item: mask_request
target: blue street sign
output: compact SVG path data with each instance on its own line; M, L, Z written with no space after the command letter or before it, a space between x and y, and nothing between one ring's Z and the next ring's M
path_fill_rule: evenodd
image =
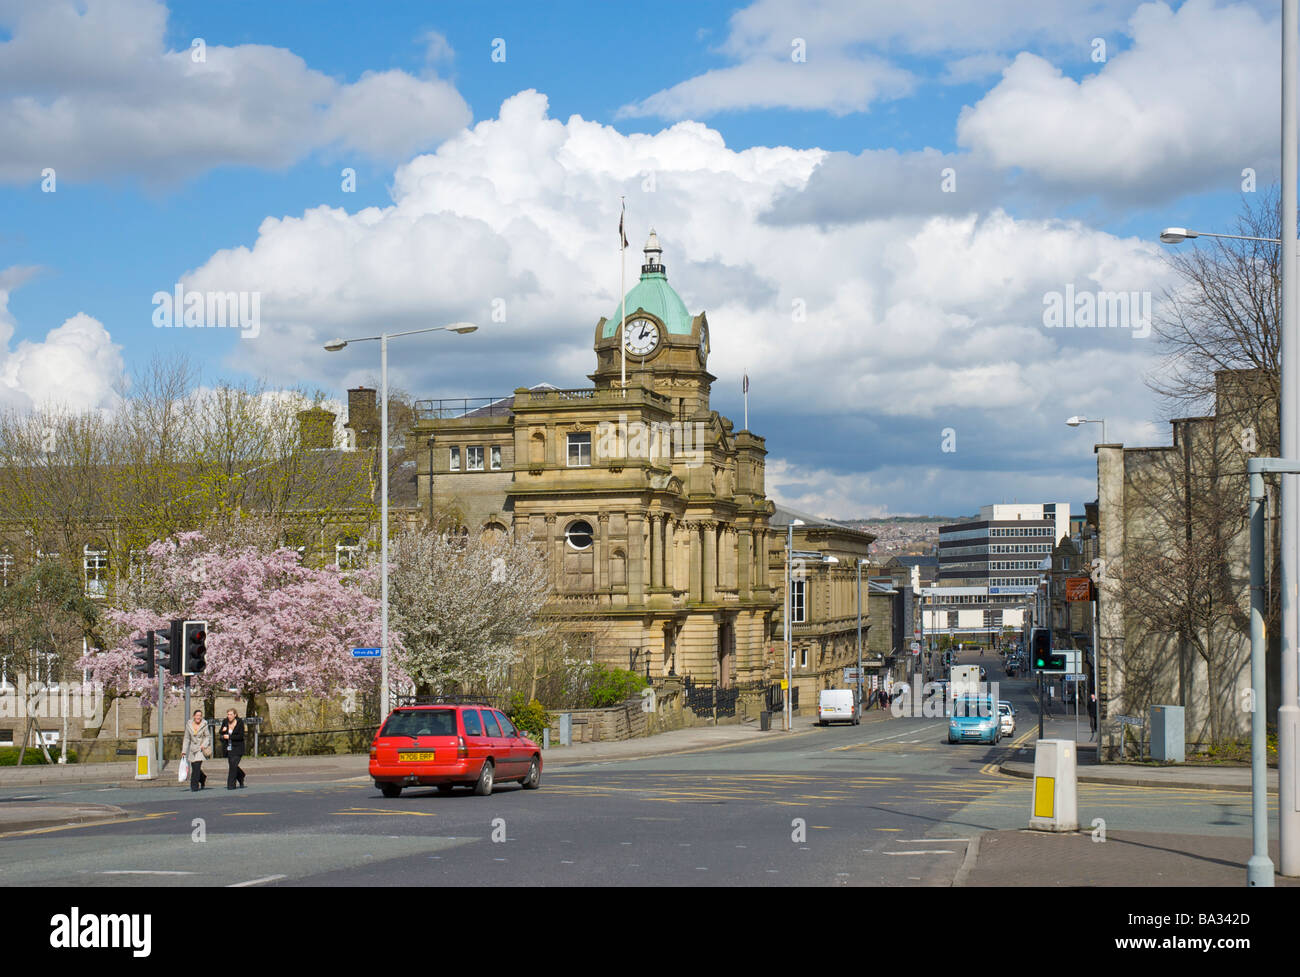
M356 648L352 649L352 656L355 658L377 658L381 656L381 648Z

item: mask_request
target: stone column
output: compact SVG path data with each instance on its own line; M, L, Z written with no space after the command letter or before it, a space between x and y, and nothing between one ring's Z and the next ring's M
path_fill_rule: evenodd
M661 513L656 512L651 515L651 534L650 538L651 558L651 584L653 588L660 589L664 587L663 560L663 551L664 547L662 533L666 517Z
M743 600L749 598L752 587L753 571L753 556L754 538L751 529L745 528L737 531L738 546L737 555L737 563L738 573L737 588L739 595Z
M608 524L609 516L607 512L598 512L597 517L597 536L595 547L593 574L594 587L598 591L611 586L609 567L609 545Z
M717 585L717 521L707 520L701 524L703 529L702 592L702 601L709 602L715 600L715 589Z
M562 549L563 541L557 538L556 515L545 515L547 548L552 569L552 579L556 591L561 591L563 587L563 553Z
M639 512L629 512L627 519L628 551L628 598L630 603L640 603L644 601L645 594L644 553L644 515Z
M687 524L689 536L689 601L698 602L702 600L702 586L701 527L699 523L691 522Z

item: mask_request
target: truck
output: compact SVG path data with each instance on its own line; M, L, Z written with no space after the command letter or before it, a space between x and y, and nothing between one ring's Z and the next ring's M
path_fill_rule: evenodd
M948 695L951 700L964 695L975 695L981 691L980 666L976 665L954 665L950 671L950 682Z

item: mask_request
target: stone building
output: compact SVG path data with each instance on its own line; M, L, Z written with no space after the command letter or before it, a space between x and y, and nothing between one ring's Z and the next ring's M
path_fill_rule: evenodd
M1089 539L1085 553L1096 553L1103 563L1098 587L1100 694L1103 746L1114 754L1120 732L1115 716L1129 715L1145 718L1150 705L1183 705L1186 711L1186 738L1189 745L1248 737L1250 713L1239 707L1249 683L1249 555L1247 459L1253 455L1277 454L1276 396L1260 371L1222 371L1216 375L1215 412L1209 416L1172 419L1173 439L1169 447L1132 448L1117 444L1098 445L1098 494L1095 539ZM1268 710L1277 705L1276 586L1270 593ZM1269 499L1269 527L1276 534L1275 495ZM1276 580L1276 536L1269 542Z
M589 388L559 389L544 384L477 401L418 401L408 443L417 462L418 505L427 513L457 512L466 531L498 532L541 542L549 555L555 582L554 608L577 631L590 633L600 659L655 677L680 675L725 686L773 678L782 662L773 651L774 619L781 600L780 577L771 575L771 552L782 543L769 524L774 508L764 490L765 440L710 408L709 323L705 312L692 316L668 281L657 238L652 230L640 279L626 296L627 317L620 340L620 310L596 323L593 344L596 361Z

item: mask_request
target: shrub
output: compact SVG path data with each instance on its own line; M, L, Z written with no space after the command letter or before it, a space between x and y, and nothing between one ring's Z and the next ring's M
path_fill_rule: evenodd
M18 754L18 747L0 747L0 767L17 766ZM23 765L44 765L44 758L40 750L36 748L27 748L23 760ZM50 746L49 750L51 758L56 764L60 753L60 748ZM77 758L75 750L70 749L67 756L68 763L75 763Z
M552 718L537 699L526 701L523 694L516 692L511 698L506 712L507 716L514 725L528 734L534 739L540 741L543 735L543 731L549 727Z
M645 678L627 670L608 667L598 663L593 666L589 689L590 707L601 708L612 706L638 694L647 684Z

